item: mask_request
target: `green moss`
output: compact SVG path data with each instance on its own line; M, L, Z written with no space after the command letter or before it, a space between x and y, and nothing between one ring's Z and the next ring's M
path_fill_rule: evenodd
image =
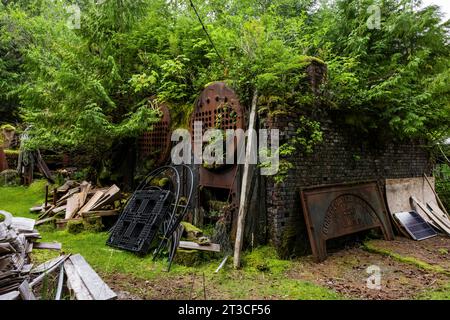
M450 282L445 285L437 289L429 290L428 290L416 297L416 299L421 300L450 300Z
M0 130L11 131L16 131L16 128L13 126L9 124L5 124L1 126L0 129Z
M436 273L444 274L450 276L450 270L445 269L440 266L435 265L431 265L414 257L403 256L389 250L385 249L378 248L369 241L364 243L363 246L364 249L369 252L384 255L390 257L402 263L410 264L420 269L431 272Z
M203 231L197 227L187 222L183 222L180 224L182 224L186 232L203 233Z
M278 255L276 251L273 247L266 247L268 246L258 248L251 252L246 255L243 260L243 265L247 271L256 272L264 272L274 274L280 274L286 271L290 267L290 262L286 260L281 260Z
M76 235L85 231L85 229L83 221L79 220L81 221L72 221L68 222L67 227L68 234L69 233L75 235Z
M6 156L17 157L19 156L20 150L5 149L4 152Z

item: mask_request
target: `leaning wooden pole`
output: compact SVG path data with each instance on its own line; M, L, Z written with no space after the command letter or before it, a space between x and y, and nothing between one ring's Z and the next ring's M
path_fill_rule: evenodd
M248 207L248 198L247 200L249 186L250 164L251 156L253 148L257 148L253 144L255 139L254 138L255 131L254 131L256 120L256 111L257 107L258 93L256 89L255 91L252 103L250 115L248 140L246 148L246 156L245 160L242 184L241 191L240 204L238 216L237 229L234 253L234 267L239 268L240 266L241 254L243 243L245 224L245 219Z

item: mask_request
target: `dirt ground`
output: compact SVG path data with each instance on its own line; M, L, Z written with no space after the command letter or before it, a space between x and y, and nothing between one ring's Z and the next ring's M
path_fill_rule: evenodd
M306 257L291 261L289 269L281 276L286 279L305 281L333 290L346 299L393 300L418 299L424 292L441 288L450 282L450 275L442 271L450 271L450 238L437 237L421 242L416 242L402 238L398 238L394 241L390 242L379 240L370 241L370 246L382 250L377 253L369 252L366 246L358 245L331 253L325 262L317 264L313 262L311 257ZM152 300L179 299L203 299L201 277L193 279L192 275L180 276L167 275L148 281L115 274L104 276L109 285L118 293L120 299L148 299ZM250 276L236 271L231 271L236 278L237 286L240 282L249 281L255 282L253 287L244 290L242 298L247 299L281 299L283 296L267 296L258 291L259 282L265 285L276 286L278 282L269 275ZM207 285L208 299L231 299L236 298L228 292L214 275L208 275ZM366 269L371 266L379 267L381 278L381 290L368 289L367 280L370 275ZM420 267L422 262L437 269Z

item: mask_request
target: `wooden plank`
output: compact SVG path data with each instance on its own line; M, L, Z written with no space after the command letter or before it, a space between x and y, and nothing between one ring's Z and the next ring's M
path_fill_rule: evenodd
M60 243L47 243L35 242L34 245L34 249L46 250L50 250L61 251L62 249L62 244Z
M52 212L55 214L57 214L66 210L67 209L67 205L64 205L53 209Z
M80 208L80 194L78 193L73 195L67 200L67 205L65 218L66 220L71 219L73 218Z
M39 226L47 223L52 222L58 219L55 217L50 217L52 218L48 218L40 220L36 222L35 226Z
M104 211L93 211L81 213L83 218L100 217L104 217L117 216L119 215L119 211L117 210L108 210Z
M35 226L36 220L32 219L16 217L12 218L11 226L16 229L20 232L33 232Z
M417 211L420 212L420 211L424 214L428 216L430 220L446 233L450 236L450 226L447 222L440 218L426 207L426 205L425 205L416 198L412 197L413 202L417 205Z
M88 289L90 293L94 300L112 300L117 298L117 296L109 287L98 275L86 261L81 255L74 255L69 258L77 272L84 284Z
M65 273L67 277L67 284L69 288L73 293L77 300L94 300L89 291L83 282L70 259L65 261L64 266Z
M247 211L248 205L248 192L250 181L250 162L253 149L257 147L253 145L255 132L254 130L256 121L256 113L258 96L258 92L256 89L253 98L250 116L249 129L249 135L247 144L246 157L244 166L244 170L242 182L241 193L240 205L238 215L237 229L235 245L234 252L234 267L239 269L240 265L241 254L243 242L245 225L245 219Z
M64 265L61 265L60 269L60 273L58 281L57 289L56 291L55 300L59 301L61 298L64 282Z
M46 277L51 273L57 269L59 267L66 261L68 260L69 255L59 257L62 259L57 263L56 263L44 272L42 273L36 278L32 281L30 285L32 288L38 284Z
M35 268L30 272L33 274L38 274L43 273L51 269L55 266L61 264L61 262L68 258L66 257L68 256L60 256L58 257L53 259L45 262L41 264Z
M15 291L2 295L0 295L0 301L7 301L18 300L20 296L20 295L19 291Z
M445 221L450 227L450 219L448 215L441 210L438 204L433 202L430 202L426 204L428 208L431 212L437 216L443 221Z
M85 204L87 199L88 193L91 189L92 188L91 184L88 183L84 181L80 187L81 191L79 197L79 204L80 210Z
M197 250L213 252L220 252L221 250L221 248L219 244L212 244L205 246L200 245L194 242L182 241L180 241L179 248L182 249Z
M0 254L11 253L15 253L16 251L14 247L8 242L9 243L0 243Z
M22 297L23 300L37 300L33 292L29 283L25 280L19 287L18 289L21 297Z
M111 186L101 199L92 207L91 211L97 210L102 208L103 206L108 204L113 201L119 196L120 190L116 185L112 185L114 186Z
M97 191L92 197L80 210L80 214L83 215L83 213L91 211L92 209L99 200L104 196L105 192L101 191Z

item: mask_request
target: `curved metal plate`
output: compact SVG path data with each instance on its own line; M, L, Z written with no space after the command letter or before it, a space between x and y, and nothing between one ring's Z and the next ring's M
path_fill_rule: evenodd
M303 190L301 194L304 215L307 226L312 249L316 261L322 261L326 259L326 241L332 239L376 228L381 229L386 240L392 240L394 237L390 221L384 201L383 197L377 182L370 182L366 183L360 183L310 188Z

